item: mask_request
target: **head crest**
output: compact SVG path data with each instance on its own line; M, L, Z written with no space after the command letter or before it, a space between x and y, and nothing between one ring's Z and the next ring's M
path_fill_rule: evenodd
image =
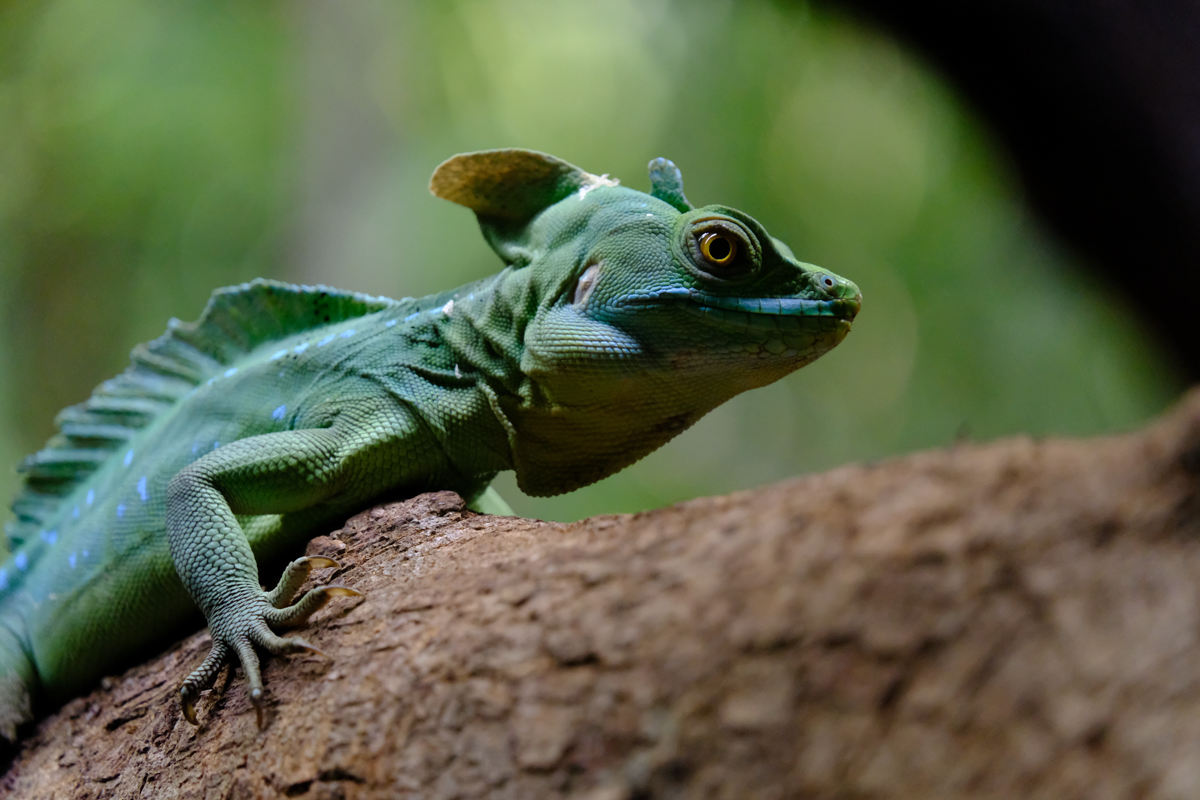
M431 179L430 190L435 195L472 209L478 216L505 222L523 222L582 188L616 184L607 177L593 175L571 164L544 153L520 149L499 149L455 155L438 166Z
M656 198L668 203L682 213L692 210L693 206L687 199L683 191L683 182L681 172L673 162L665 158L659 157L649 162L648 167L651 183L651 195Z

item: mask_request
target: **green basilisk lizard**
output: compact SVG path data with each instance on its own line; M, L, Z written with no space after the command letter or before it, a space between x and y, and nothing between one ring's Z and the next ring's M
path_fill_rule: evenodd
M292 602L312 568L334 565L329 558L292 560L273 591L259 585L257 558L296 551L306 539L379 498L452 488L481 511L505 508L488 484L500 470L514 470L522 491L541 496L566 492L600 480L650 453L737 393L775 381L827 352L845 337L861 304L860 290L848 280L799 260L749 215L721 205L692 208L675 165L661 158L650 163L652 191L646 195L542 153L502 149L456 156L439 166L430 183L434 194L472 209L489 244L506 263L500 273L442 294L398 300L262 280L216 291L197 323L171 322L164 336L133 349L131 367L58 416L59 434L21 466L26 480L9 531L12 555L0 568L0 733L12 739L40 696L52 704L77 693L201 609L212 633L212 651L180 688L184 715L195 723L194 701L226 661L237 657L260 713L264 694L255 648L281 654L311 648L301 637L279 637L271 627L301 622L333 596L357 594L344 586L320 586Z

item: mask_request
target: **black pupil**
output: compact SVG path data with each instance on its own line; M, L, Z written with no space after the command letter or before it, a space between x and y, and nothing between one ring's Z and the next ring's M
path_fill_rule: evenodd
M731 246L728 240L722 236L714 236L709 243L709 252L711 257L718 262L728 258L731 252Z

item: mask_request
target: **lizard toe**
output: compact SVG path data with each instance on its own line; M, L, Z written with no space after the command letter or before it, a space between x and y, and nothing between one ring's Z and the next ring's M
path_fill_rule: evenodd
M249 693L251 701L255 706L260 724L262 719L261 704L264 700L264 689L261 677L259 658L254 649L250 636L246 635L237 638L230 643L240 662L249 686Z
M302 652L311 652L323 656L327 656L324 652L312 645L302 638L297 636L289 637L280 637L264 625L252 630L249 635L254 644L273 654L280 655Z
M340 568L340 564L333 559L322 556L306 556L295 560L288 564L275 588L267 594L267 600L273 607L280 608L288 606L292 601L300 588L314 569L333 568Z
M186 720L193 725L198 725L195 709L195 703L202 691L212 685L218 673L228 659L229 653L229 648L222 640L214 638L211 649L202 664L186 678L180 690L180 698L181 708Z
M316 588L310 591L294 604L285 608L272 608L267 610L264 615L267 622L273 625L284 626L293 626L301 624L307 620L310 616L323 607L334 597L362 597L361 593L348 587L334 585Z

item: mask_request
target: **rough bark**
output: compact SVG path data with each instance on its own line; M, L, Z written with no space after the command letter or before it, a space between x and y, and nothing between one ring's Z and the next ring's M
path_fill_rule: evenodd
M226 674L202 701L198 729L181 720L174 691L209 645L200 633L40 722L0 784L14 797L377 798L404 797L761 798L1194 798L1200 789L1200 393L1161 422L1134 435L1086 441L1014 439L981 446L964 445L631 516L599 517L570 525L474 515L448 492L374 508L309 547L344 562L337 580L366 592L365 600L339 602L316 617L305 635L331 657L271 658L264 671L272 699L264 730L257 729L240 673Z

